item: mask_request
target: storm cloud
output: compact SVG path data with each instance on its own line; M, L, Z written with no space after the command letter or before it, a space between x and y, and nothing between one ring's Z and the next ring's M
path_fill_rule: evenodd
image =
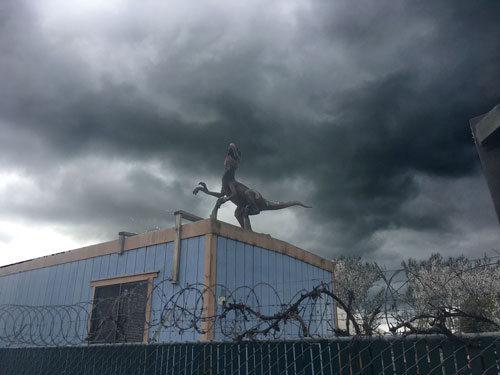
M52 225L81 242L113 239L119 230L143 231L172 225L172 212L181 208L206 217L215 201L208 196L191 196L196 183L205 180L213 191L218 189L227 142L236 142L244 155L236 177L272 200L301 200L313 206L312 210L295 209L263 214L252 219L256 231L263 231L329 258L344 254L358 254L387 263L440 251L445 255L479 256L497 246L500 234L467 121L500 103L500 5L493 1L376 2L335 0L330 2L302 1L258 2L146 2L112 1L105 4L87 2L70 5L59 1L5 2L1 13L0 102L0 220L27 225ZM236 224L228 202L220 218Z

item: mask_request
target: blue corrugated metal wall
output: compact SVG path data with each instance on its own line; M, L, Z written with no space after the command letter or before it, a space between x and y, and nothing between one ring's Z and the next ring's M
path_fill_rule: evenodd
M301 292L311 290L320 283L332 284L332 274L328 271L281 253L227 238L218 236L216 254L216 284L225 286L228 291L223 291L220 287L216 292L216 308L219 312L221 307L217 304L219 296L229 291L233 291L242 286L253 287L255 294L251 293L249 298L250 290L242 288L237 292L234 298L249 305L260 306L260 312L264 314L272 314L279 311L283 304L287 304L296 299ZM326 321L333 322L333 306L326 308L318 303L319 309L329 315L317 320L323 322L321 326L315 326L315 322L311 320L311 331L323 336L333 336L332 326L325 323ZM290 338L297 336L297 330L291 326L287 326L284 337ZM215 338L224 338L216 329ZM260 283L270 284L271 288Z
M23 272L0 277L0 304L43 305L69 305L84 301L90 301L92 297L90 284L91 280L144 272L158 270L158 277L154 280L154 284L160 283L161 293L154 293L151 307L153 319L161 314L162 301L157 297L161 294L168 297L181 289L183 285L203 282L203 268L205 235L182 240L180 261L179 284L175 285L169 282L160 282L171 277L173 250L173 242L144 247L124 252L123 255L111 254ZM163 331L158 337L158 341L198 340L200 335L193 330L189 330L182 333ZM86 330L86 324L81 324L82 329Z
M204 251L205 235L182 240L180 258L179 283L175 285L168 281L171 275L173 255L173 242L160 244L127 251L120 255L116 253L18 273L0 277L0 305L11 304L36 306L45 305L71 305L92 299L91 280L158 270L158 276L154 281L156 288L153 292L150 321L158 326L164 306L174 294L182 290L187 284L203 284ZM322 282L331 285L332 277L330 272L283 254L239 241L217 236L216 284L224 287L216 289L216 304L220 295L228 296L231 292L234 300L253 306L258 306L261 313L272 314L296 298L301 292L308 291ZM322 305L320 301L305 311L311 333L322 336L332 336L333 306ZM200 336L195 329L162 329L156 338L158 342L172 341L197 340ZM296 337L298 333L296 327L288 325L283 328L284 337ZM87 322L82 318L75 329L84 338L87 328ZM194 295L185 295L187 305L197 303ZM72 314L71 321L79 320L76 312L66 309ZM221 330L216 327L215 338L223 338ZM216 305L216 314L221 312L220 305ZM309 318L318 313L323 315L319 318ZM155 328L149 331L150 338ZM58 345L58 340L50 344Z

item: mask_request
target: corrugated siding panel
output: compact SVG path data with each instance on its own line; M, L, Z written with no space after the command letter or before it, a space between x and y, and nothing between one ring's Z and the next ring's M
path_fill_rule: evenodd
M216 293L216 302L220 296L260 307L260 312L264 314L271 314L280 310L282 304L287 304L299 297L302 292L309 291L323 282L331 286L332 278L331 272L280 253L223 237L217 236L216 263L216 283L218 287ZM304 316L313 315L317 316L319 320L310 322L310 331L326 336L333 334L331 327L327 323L327 319L333 323L333 305L326 301L316 305L313 312L308 306ZM297 327L286 325L284 329L285 337L295 337L297 333ZM215 338L224 338L219 329L215 334ZM220 312L220 305L216 305L216 311ZM251 294L251 290L256 293L256 297Z
M160 272L154 281L155 285L151 308L151 321L158 320L164 305L173 294L178 292L187 284L203 283L203 267L205 236L199 236L181 240L180 272L179 284L175 285L168 281L171 276L173 251L173 242L150 246L124 252L122 255L112 254L43 268L0 277L0 304L45 305L69 305L92 300L91 280L156 270ZM179 340L196 340L200 336L192 329L181 333L162 332L158 337L158 341ZM86 330L86 323L81 325L83 336ZM189 302L195 303L194 296L190 296Z

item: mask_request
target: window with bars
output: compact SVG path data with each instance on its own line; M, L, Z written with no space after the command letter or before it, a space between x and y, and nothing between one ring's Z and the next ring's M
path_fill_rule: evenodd
M147 327L149 311L149 301L148 297L150 293L152 278L157 274L150 274L134 275L124 277L93 281L91 284L94 288L94 295L91 316L89 324L88 343L108 343L141 342L147 339Z

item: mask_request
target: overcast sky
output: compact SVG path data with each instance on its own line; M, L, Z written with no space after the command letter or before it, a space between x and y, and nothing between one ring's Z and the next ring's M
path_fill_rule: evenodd
M500 229L473 142L468 120L487 111L500 102L500 1L351 1L123 1L3 0L0 9L0 265L114 239L119 231L143 232L174 225L173 211L182 209L207 218L216 199L191 192L199 181L205 181L211 190L219 190L227 144L234 141L243 153L237 179L273 200L300 200L314 208L295 207L251 217L254 228L328 258L355 253L393 268L409 257L422 259L437 251L446 256L464 255L474 258L500 250ZM233 203L227 202L218 218L236 225Z

